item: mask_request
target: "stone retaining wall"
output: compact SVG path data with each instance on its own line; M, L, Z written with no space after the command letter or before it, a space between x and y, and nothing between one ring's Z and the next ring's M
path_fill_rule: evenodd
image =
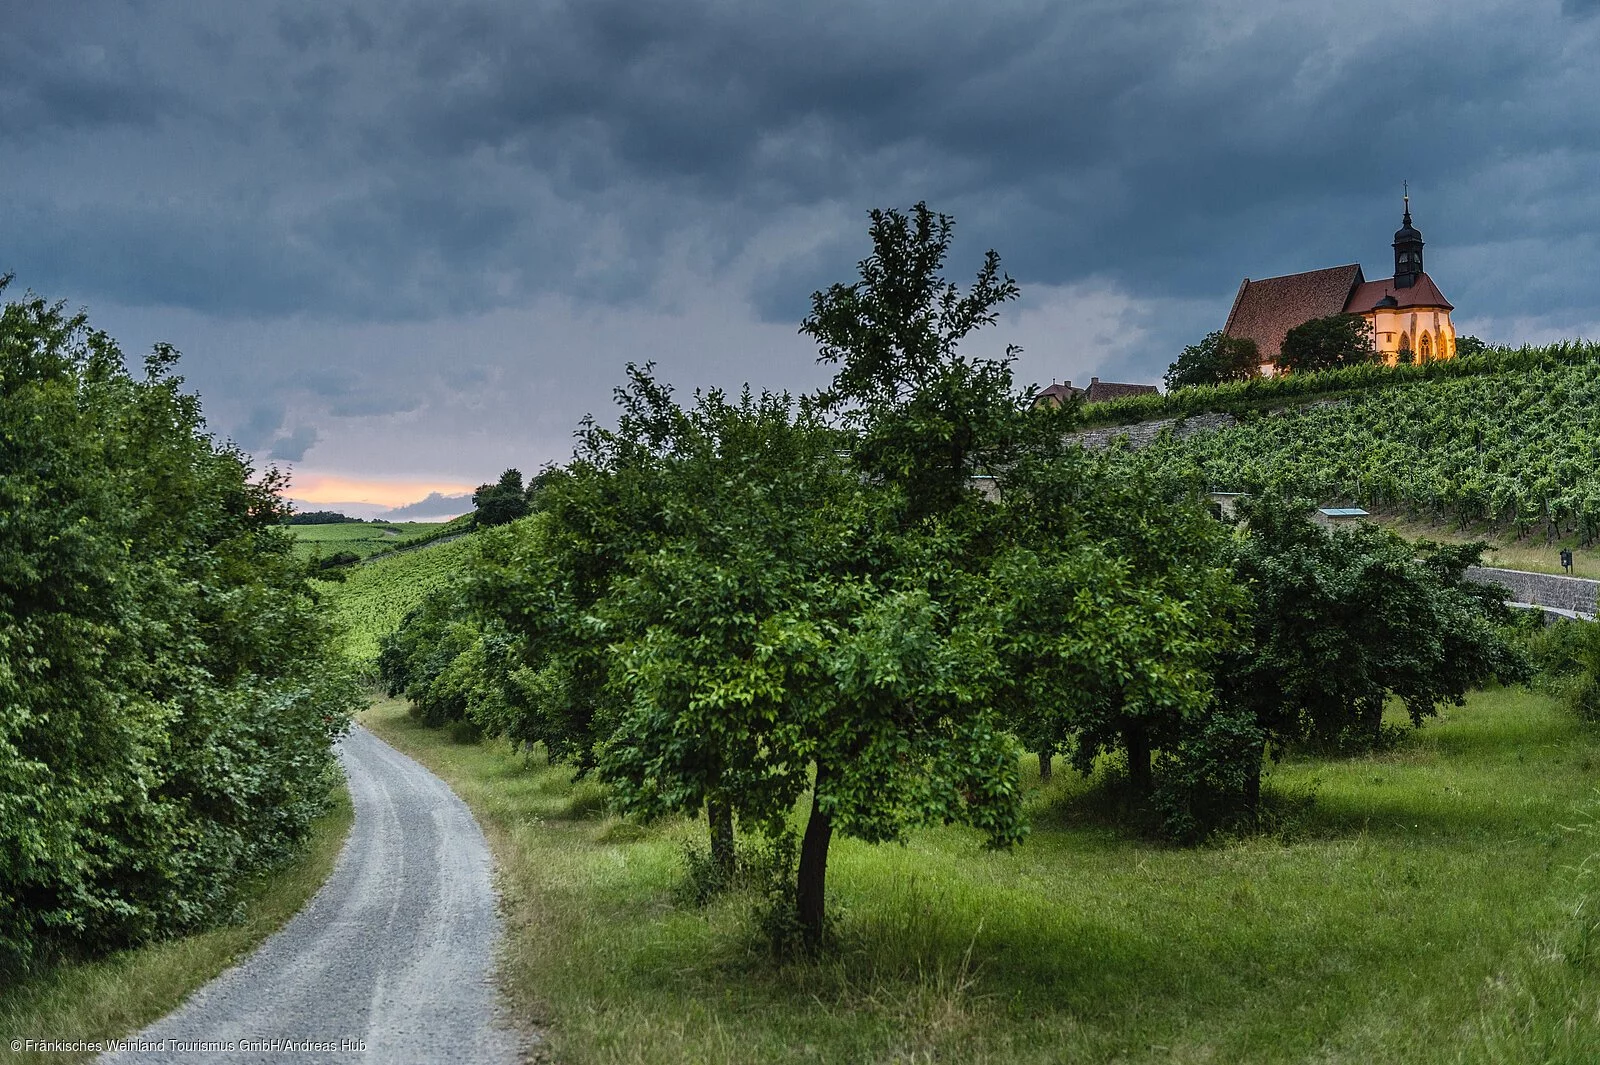
M1485 567L1473 567L1466 572L1469 579L1483 583L1498 584L1510 590L1513 601L1558 609L1590 616L1597 614L1597 602L1600 598L1600 581L1558 575Z
M1107 447L1119 437L1128 437L1130 450L1138 450L1149 445L1163 429L1172 425L1175 436L1181 439L1199 432L1216 430L1238 424L1234 415L1223 413L1209 413L1183 418L1173 418L1099 429L1081 431L1069 434L1069 439L1078 440L1084 447L1099 449Z

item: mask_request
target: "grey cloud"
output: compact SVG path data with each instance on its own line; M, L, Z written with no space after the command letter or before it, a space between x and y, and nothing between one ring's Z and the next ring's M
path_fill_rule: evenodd
M301 462L306 452L317 443L319 436L318 430L309 426L300 426L273 439L269 448L269 458L290 462Z
M465 513L474 509L471 494L446 496L436 491L419 501L392 509L381 514L382 519L394 521L409 520L425 520Z
M227 435L247 451L267 450L278 435L285 416L285 407L280 403L258 403L248 408L242 416L233 420Z

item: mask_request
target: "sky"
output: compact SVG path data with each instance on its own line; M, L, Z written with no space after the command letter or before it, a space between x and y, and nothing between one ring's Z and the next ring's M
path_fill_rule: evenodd
M1223 324L1240 280L1360 261L1369 278L1389 276L1403 180L1426 244L1426 269L1454 304L1457 331L1512 344L1600 333L1600 0L1415 0L1411 3L1188 0L761 2L294 0L243 5L157 0L0 1L0 269L14 285L81 308L136 361L156 340L173 343L213 430L266 463L290 468L301 505L364 502L371 511L469 490L514 465L526 474L569 457L579 418L608 419L627 362L649 362L685 396L698 387L814 390L830 376L797 328L814 290L854 279L870 209L926 203L956 219L947 276L968 281L992 247L1023 293L968 349L995 356L1017 343L1019 382L1156 381L1180 349Z

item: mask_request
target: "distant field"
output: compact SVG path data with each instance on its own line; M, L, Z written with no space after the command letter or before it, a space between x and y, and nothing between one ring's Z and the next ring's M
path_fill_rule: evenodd
M346 631L344 651L357 662L368 663L377 658L379 638L396 629L407 611L418 604L427 593L460 575L475 542L471 535L379 558L349 569L347 579L341 583L316 581L316 586Z
M352 552L363 558L440 530L450 522L406 522L390 524L372 524L363 522L320 525L296 525L287 527L297 540L297 551L303 558L327 557L337 552Z

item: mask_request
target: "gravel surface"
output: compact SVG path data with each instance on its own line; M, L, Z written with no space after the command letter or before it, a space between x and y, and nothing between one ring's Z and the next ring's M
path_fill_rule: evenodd
M500 929L491 881L491 860L481 832L466 806L436 777L362 728L356 728L339 747L355 812L354 824L332 874L305 909L240 965L211 981L176 1011L129 1039L153 1047L120 1051L98 1059L108 1065L165 1062L237 1064L342 1062L391 1065L450 1063L492 1065L521 1061L520 1041L500 1014L491 976Z

